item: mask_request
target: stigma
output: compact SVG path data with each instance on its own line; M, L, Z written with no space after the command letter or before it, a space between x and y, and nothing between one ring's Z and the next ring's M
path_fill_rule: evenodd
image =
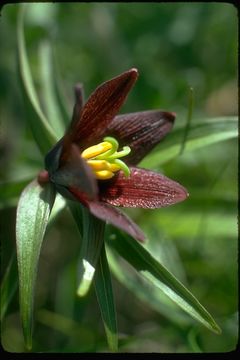
M87 148L81 153L81 157L85 159L87 163L91 168L97 180L104 180L111 179L118 171L122 170L125 176L127 177L130 175L130 171L128 167L120 158L127 156L131 150L129 146L124 146L122 150L118 152L119 145L118 141L112 137L105 137L102 142L96 145Z

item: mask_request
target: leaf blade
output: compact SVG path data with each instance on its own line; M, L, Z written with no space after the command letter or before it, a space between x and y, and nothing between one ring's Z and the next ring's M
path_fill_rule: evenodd
M110 272L107 259L105 247L103 244L101 251L98 263L97 269L94 280L95 289L102 317L109 347L111 351L116 352L118 348L117 323L114 299Z
M237 117L220 117L218 118L204 119L204 120L192 122L187 137L184 148L184 152L193 151L205 146L237 137L238 133L237 128ZM167 137L154 151L141 162L141 166L151 168L161 165L179 155L184 137L185 131L185 126L183 125L172 131L171 136Z
M26 113L26 119L30 126L32 133L41 152L45 155L51 147L57 140L57 139L52 129L42 111L40 105L34 86L32 77L27 56L24 34L23 24L24 12L24 6L22 6L19 13L17 27L17 44L18 52L17 50L18 60L18 67L20 78L20 83L22 90L24 103L27 110Z
M26 346L29 350L32 345L32 333L33 311L34 291L37 274L38 263L41 247L47 224L54 201L55 197L55 191L52 185L48 184L43 188L34 180L27 186L21 195L17 209L16 230L17 252L19 279L19 289L20 309Z
M62 119L62 115L57 103L57 97L54 86L54 74L52 54L52 50L49 41L45 40L41 42L39 49L40 64L43 99L46 111L47 116L53 128L57 134L59 138L63 136L64 132L64 120Z
M221 333L221 330L212 317L208 312L183 284L151 255L145 248L128 236L124 235L121 235L121 241L113 240L113 237L110 237L110 245L127 261L148 280L151 282L161 290L180 307L190 315L215 333Z
M171 321L178 324L182 324L189 323L190 318L177 307L175 305L164 293L159 293L158 289L154 286L148 281L141 276L141 274L130 271L129 270L120 259L120 255L115 252L109 245L107 248L107 254L110 268L115 278L137 298L147 306L151 308L167 318Z

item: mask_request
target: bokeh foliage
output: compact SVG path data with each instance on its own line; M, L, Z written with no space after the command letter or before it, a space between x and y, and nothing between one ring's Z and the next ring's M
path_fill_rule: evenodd
M194 114L192 122L210 117L237 115L237 11L231 4L197 3L140 3L28 4L25 33L28 53L36 87L44 107L43 77L41 61L47 42L51 42L58 78L51 81L56 82L64 101L66 117L70 118L73 101L73 85L79 81L84 83L86 96L100 83L134 66L139 69L140 77L121 112L160 108L178 112L176 128L185 123L188 106L189 85L194 88ZM237 145L236 138L186 153L154 168L179 181L189 190L190 200L171 208L149 211L134 210L128 212L145 231L150 239L147 246L180 280L184 282L213 315L223 330L222 335L214 335L194 322L162 296L162 310L153 304L147 303L141 290L142 279L133 272L130 280L125 282L120 267L114 271L114 285L120 334L120 351L133 352L177 352L210 351L225 352L235 348L237 333L237 204ZM70 352L77 351L106 351L106 344L94 293L84 299L76 298L76 271L79 240L75 226L69 214L65 211L47 233L41 258L37 288L34 351ZM16 63L16 28L18 5L8 5L3 8L0 23L1 56L0 60L1 152L1 181L14 181L17 185L5 192L3 187L1 198L2 270L3 276L15 247L15 216L17 200L24 184L34 177L43 166L40 154L26 124ZM18 296L16 292L6 311L2 326L2 344L8 352L24 351L22 335L19 318ZM16 286L14 273L12 279L10 293ZM122 267L129 266L122 260Z

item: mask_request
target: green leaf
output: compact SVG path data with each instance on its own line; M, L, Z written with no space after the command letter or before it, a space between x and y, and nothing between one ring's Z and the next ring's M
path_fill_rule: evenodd
M56 60L55 55L52 60L53 60L53 69L54 73L53 80L53 84L58 108L61 113L61 116L65 127L68 127L70 123L71 119L71 111L72 113L71 105L67 99L65 91L65 85L60 76L58 68L58 64Z
M191 293L182 283L177 280L173 274L172 274L151 255L146 249L133 239L124 234L121 237L121 241L115 237L109 237L109 241L111 246L127 261L148 280L166 294L173 301L190 315L209 329L220 334L221 330L212 317L207 311ZM115 229L114 231L119 232Z
M107 259L106 254L105 247L103 244L101 251L94 280L95 289L98 301L100 308L105 329L109 347L111 351L116 352L118 348L117 323L116 318L115 306L112 287L111 277L110 273Z
M20 76L20 82L26 113L25 113L27 122L29 123L33 136L39 148L44 156L54 144L57 140L57 138L43 113L41 109L39 101L35 90L27 56L25 42L23 25L24 11L24 4L22 4L19 12L17 28L18 61L18 64Z
M119 255L112 249L108 245L107 250L107 256L110 267L112 272L118 281L125 287L135 295L138 299L146 304L153 309L166 317L173 322L181 325L189 322L189 317L177 307L175 305L164 293L159 291L158 287L155 286L146 279L142 277L140 273L134 272L129 269Z
M55 197L55 191L51 183L47 184L42 188L35 179L25 189L21 195L17 209L16 230L17 250L17 254L19 278L19 288L20 308L25 342L28 349L31 349L32 343L33 302L35 285L36 281L39 257L43 239L48 221Z
M70 208L73 216L77 224L79 231L82 236L82 241L80 254L79 261L79 286L77 292L78 296L85 296L88 292L92 283L94 276L104 238L105 223L94 216L83 206L77 203L73 202L69 202Z
M237 117L221 117L215 118L193 121L192 120L191 124L184 147L184 152L194 151L195 150L218 142L237 137L238 135L238 121ZM182 147L182 143L185 136L185 125L182 125L171 132L171 134L161 143L157 147L155 151L154 151L141 162L141 166L150 168L159 166L160 165L179 155Z
M59 138L63 136L64 132L64 121L62 117L62 114L58 106L57 101L58 100L55 92L54 81L54 73L52 57L52 52L49 41L44 40L40 45L40 54L41 76L41 80L43 99L46 111L47 117L56 133Z

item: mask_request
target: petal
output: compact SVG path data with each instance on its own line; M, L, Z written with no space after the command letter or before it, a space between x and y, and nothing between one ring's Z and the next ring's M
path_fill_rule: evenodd
M45 157L45 167L46 169L49 173L50 174L54 172L59 168L61 156L62 156L63 140L63 138L61 138L50 150Z
M73 196L85 206L88 207L89 211L95 216L100 219L109 223L124 231L130 235L134 238L140 241L145 241L145 236L141 229L126 215L120 211L120 210L105 203L97 201L89 201L83 193L74 188L68 189Z
M175 113L157 110L155 111L146 111L127 114L116 116L108 127L106 134L116 138L122 146L129 145L132 151L126 158L127 163L134 165L141 161L146 154L159 142L160 142L173 127L175 117Z
M74 121L73 124L68 133L72 142L79 144L81 148L89 146L100 140L106 131L106 128L112 120L125 100L131 88L134 84L138 76L137 70L133 68L110 80L100 85L90 97L82 109L81 115L78 120Z
M71 148L72 139L74 136L74 130L80 118L83 107L84 101L84 91L83 84L79 84L81 83L75 85L74 89L75 97L75 104L73 110L72 119L70 124L66 133L60 141L62 144L62 150L60 160L60 165L64 164L67 160L69 156L70 146Z
M72 120L70 126L70 128L74 128L75 124L76 124L80 117L84 102L84 91L83 84L79 84L81 83L77 84L76 84L74 88L75 96L75 103L73 111Z
M101 183L99 187L99 196L101 201L117 206L127 207L158 208L168 206L184 200L188 195L187 191L178 183L162 175L152 171L138 168L131 168L131 175L127 178L120 172L111 180Z
M91 169L87 164L85 160L81 158L78 147L72 143L69 149L70 149L68 158L66 162L56 171L50 174L50 180L57 185L63 186L67 188L73 187L84 193L89 199L95 199L97 196L97 183L94 175Z
M127 215L123 214L120 210L109 205L104 203L93 201L89 202L88 203L88 207L91 213L95 216L111 224L124 231L130 235L134 238L140 241L144 241L145 240L145 236L141 230Z

